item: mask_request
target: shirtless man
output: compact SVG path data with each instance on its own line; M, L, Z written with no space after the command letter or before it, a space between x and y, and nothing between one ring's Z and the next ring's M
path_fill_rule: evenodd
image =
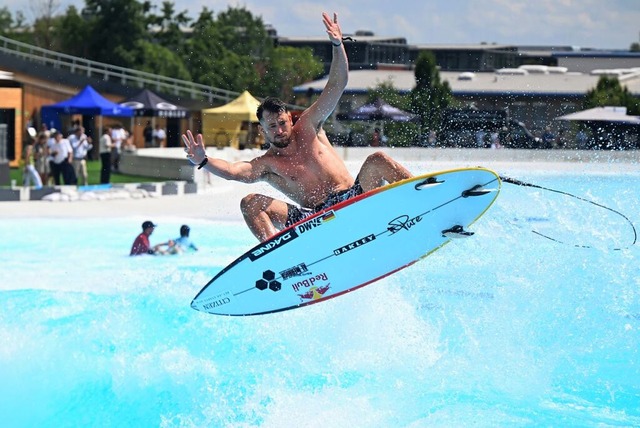
M344 163L326 137L321 125L336 107L347 84L348 78L348 61L342 42L342 33L335 13L332 19L327 13L323 13L323 20L329 39L333 46L333 56L327 85L316 101L304 111L294 125L289 111L283 102L275 98L266 98L258 108L259 127L270 147L264 154L251 160L231 163L224 160L207 156L202 135L195 136L189 131L182 137L189 160L195 165L223 178L248 183L265 181L283 193L300 207L260 194L249 194L241 200L241 209L246 222L253 234L261 241L265 241L282 229L291 225L312 214L347 199L381 186L386 182L390 183L411 177L410 172L383 152L376 152L365 160L356 179L351 176Z

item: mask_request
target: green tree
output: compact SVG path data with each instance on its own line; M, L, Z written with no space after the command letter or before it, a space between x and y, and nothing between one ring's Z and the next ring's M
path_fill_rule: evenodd
M408 146L415 142L419 134L419 128L415 123L407 122L386 121L385 123L375 124L383 129L384 135L387 139L387 145L394 146ZM394 86L392 81L388 80L379 84L375 87L368 90L367 103L372 103L379 99L394 107L404 110L409 111L411 107L409 97L402 95Z
M58 4L53 0L43 0L35 5L37 16L33 24L33 41L30 42L46 49L59 50L60 46L55 37L55 28L56 22L59 18L57 14Z
M640 52L640 43L636 42L635 42L630 45L630 51L633 52Z
M133 43L140 40L148 40L150 35L147 30L147 15L150 9L149 2L141 3L135 0L86 0L86 7L83 13L88 19L89 29L89 58L98 61L119 66L135 68L136 64L131 64L130 59L136 55L126 55L126 51L133 48Z
M129 48L117 47L118 55L127 63L134 64L133 68L137 70L183 80L191 80L191 76L180 56L174 51L168 48L146 40L137 40Z
M400 94L398 90L393 86L393 81L389 79L387 81L379 83L376 87L368 89L367 98L367 103L372 103L379 99L383 100L393 106L405 110L409 108L407 97Z
M600 106L621 106L627 108L627 114L632 115L640 115L640 99L634 96L628 91L627 87L623 87L620 83L617 77L601 76L598 81L597 86L587 92L583 105L584 109L594 108Z
M199 83L240 92L256 84L259 78L253 59L247 56L243 56L229 50L223 42L224 38L221 30L213 16L212 12L204 8L195 22L191 36L185 44L185 51L183 55L187 68L194 80Z
M229 50L239 55L251 57L256 60L263 60L270 55L273 49L273 40L269 37L261 18L255 17L245 8L238 8L230 7L225 11L218 14L217 23L220 33L220 42Z
M23 13L20 11L17 12L15 18L11 13L9 9L5 6L0 7L0 35L7 35L14 32L18 29L22 28L25 24L25 19Z
M5 6L0 8L0 35L5 35L11 32L13 25L13 17L11 13L8 8Z
M74 6L70 6L64 15L56 19L54 23L54 38L59 49L63 52L70 55L81 57L90 57L90 44L89 39L91 30L88 22L80 15Z
M290 103L294 103L294 97L293 90L294 86L307 82L319 76L323 71L323 64L315 57L314 57L310 48L297 48L281 46L274 49L266 64L264 72L260 81L257 87L252 88L252 92L259 96L276 96L286 102Z
M74 6L69 7L64 15L55 20L54 39L62 52L106 63L187 80L191 78L179 54L181 44L184 38L177 35L180 25L189 22L186 13L175 14L172 3L164 2L161 16L156 16L151 13L151 6L149 2L140 3L134 0L87 0L87 6L80 16Z
M202 82L204 77L214 66L214 58L221 53L223 47L214 42L218 37L213 12L204 7L197 19L193 24L191 36L186 40L182 56L186 67L196 82Z
M430 130L439 128L441 121L442 111L451 104L452 96L451 89L447 81L441 81L434 54L430 52L421 52L416 61L415 70L416 85L412 90L410 94L410 110L414 113L420 116L420 131L424 137Z
M181 52L184 50L186 38L183 29L188 27L192 20L188 15L186 10L178 13L175 12L175 7L173 3L169 1L163 1L159 16L152 13L147 16L148 29L151 33L151 38L158 44L175 52Z

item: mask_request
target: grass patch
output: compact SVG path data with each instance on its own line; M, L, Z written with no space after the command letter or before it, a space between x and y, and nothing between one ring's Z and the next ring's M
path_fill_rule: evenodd
M167 180L156 178L122 174L116 174L112 173L110 179L111 184L133 183L156 182L162 182ZM91 161L87 161L88 183L89 185L100 184L100 174L101 162L98 160L93 160ZM22 173L23 169L21 168L10 168L10 180L15 180L18 186L21 186L23 181Z

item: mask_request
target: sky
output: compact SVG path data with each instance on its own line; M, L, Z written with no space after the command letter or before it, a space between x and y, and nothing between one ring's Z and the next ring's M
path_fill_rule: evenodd
M242 1L210 0L173 0L177 12L185 10L195 19L204 6L216 13L226 10L229 6L246 8L255 16L261 17L264 23L272 25L280 36L291 37L325 35L321 17L321 12L337 13L344 34L365 30L371 31L377 36L406 38L409 44L466 44L487 43L525 45L555 45L602 49L628 49L632 42L640 42L640 0L399 0L393 1L371 0L315 1L298 0L246 0ZM40 6L48 1L53 1L59 13L63 13L70 4L82 9L84 0L3 0L4 5L13 13L20 9L30 21ZM162 2L157 0L158 11Z

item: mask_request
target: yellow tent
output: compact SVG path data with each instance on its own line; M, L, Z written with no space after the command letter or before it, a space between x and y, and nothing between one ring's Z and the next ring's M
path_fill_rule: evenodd
M261 103L246 90L239 97L225 105L218 107L207 109L202 111L202 132L206 142L211 145L219 147L230 146L237 149L243 147L251 148L256 147L257 127L256 125L258 121L256 114L257 108Z

